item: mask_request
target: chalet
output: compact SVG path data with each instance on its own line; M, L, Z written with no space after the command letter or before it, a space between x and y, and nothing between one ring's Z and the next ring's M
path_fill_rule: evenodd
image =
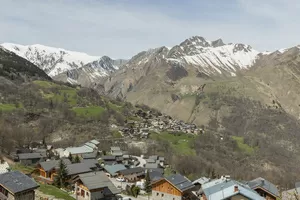
M254 190L261 196L265 198L267 200L276 200L280 195L276 186L270 182L260 177L248 182L249 187Z
M58 167L59 169L59 164L60 160L49 160L51 161L41 162L37 165L38 171L39 169L39 174L40 174L38 178L40 182L41 181L50 184L54 183L55 175L57 175ZM69 165L72 164L70 160L68 159L62 159L65 165Z
M24 174L18 171L11 171L13 172L9 172L2 174L0 174L0 199L3 200L34 200L35 198L35 191L39 186L35 181Z
M253 190L247 185L245 185L239 182L232 180L231 179L222 177L221 179L217 179L206 183L202 185L202 190L199 194L201 200L208 200L212 199L225 200L264 200L264 198L260 196L257 192Z
M151 183L152 187L152 200L170 199L174 200L191 199L190 197L194 195L192 194L191 190L195 187L194 186L190 180L183 176L179 174L175 174L166 178L162 178L155 181Z
M110 178L111 177L115 177L119 174L116 172L118 172L122 170L124 170L127 168L122 164L117 164L113 165L106 165L104 166L104 170Z
M0 160L0 174L2 174L8 172L10 167L9 167L8 163L3 160Z
M109 199L113 200L118 198L115 196L121 192L121 191L115 187L105 174L102 172L92 172L90 173L82 174L78 176L75 183L76 199L79 200L88 200L105 199Z
M145 177L145 169L140 167L138 167L134 168L124 169L117 172L117 173L120 178L123 178L129 182L135 182L140 180Z
M38 162L45 161L47 156L45 155L47 154L39 153L23 153L19 154L16 155L18 155L18 159L21 164L26 165L34 165L38 163Z

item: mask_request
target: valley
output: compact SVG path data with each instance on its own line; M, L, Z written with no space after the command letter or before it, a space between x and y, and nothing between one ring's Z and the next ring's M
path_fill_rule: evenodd
M129 60L113 59L106 56L96 57L81 53L47 47L40 45L24 46L8 44L2 44L0 50L1 125L2 151L8 154L16 148L36 140L42 141L63 147L76 145L94 138L102 139L103 149L107 149L115 142L121 143L132 153L156 154L167 157L171 166L181 173L192 178L199 175L207 175L213 171L220 175L228 174L237 179L251 179L255 177L262 176L284 188L291 187L299 178L300 150L299 119L300 47L294 47L279 51L262 53L245 44L226 44L221 40L209 41L199 36L194 36L171 48L161 47L141 52ZM139 110L146 113L158 113L162 116L172 117L173 121L162 124L156 118L151 121L136 116ZM196 126L191 135L185 127L191 125ZM143 150L132 144L137 144L142 141ZM186 166L202 166L186 168ZM11 137L4 137L7 133Z

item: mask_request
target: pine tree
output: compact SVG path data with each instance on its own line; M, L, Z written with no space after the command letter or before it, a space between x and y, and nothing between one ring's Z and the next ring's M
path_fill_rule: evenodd
M146 174L145 181L145 190L148 194L149 193L153 190L152 189L150 177L148 169Z
M75 163L80 163L80 159L78 155L76 155L74 162Z
M73 155L72 157L71 152L68 157L71 162L72 164L73 162Z
M67 167L63 161L61 160L60 159L59 165L59 169L56 177L55 184L59 187L65 187L67 184L67 176L68 174Z

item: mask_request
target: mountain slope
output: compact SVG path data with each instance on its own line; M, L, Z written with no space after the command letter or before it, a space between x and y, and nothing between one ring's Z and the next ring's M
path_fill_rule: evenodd
M0 47L0 76L4 77L11 80L22 81L20 82L27 81L37 79L51 80L51 78L42 70L27 60L17 55L16 54L5 49Z
M126 60L113 60L106 56L104 56L99 59L87 64L82 67L77 69L73 69L57 75L53 77L56 80L67 82L74 84L80 84L83 86L89 87L90 86L97 81L102 78L108 76L115 71L121 66L126 63Z

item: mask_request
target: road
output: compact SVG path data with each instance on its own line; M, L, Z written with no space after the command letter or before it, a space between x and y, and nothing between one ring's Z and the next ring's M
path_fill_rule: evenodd
M135 183L120 182L115 179L115 178L109 178L114 185L118 188L120 189L121 186L123 191L124 189L125 191L126 185L130 185L130 186L134 184ZM134 200L147 200L151 200L151 196L150 195L149 199L148 198L148 196L143 196L139 195L137 198L130 196L131 199ZM129 197L129 196L123 194L119 194L123 197Z
M144 167L145 163L146 165L146 160L138 156L131 156L134 157L137 159L139 159L137 160L141 163L137 166L140 167Z

